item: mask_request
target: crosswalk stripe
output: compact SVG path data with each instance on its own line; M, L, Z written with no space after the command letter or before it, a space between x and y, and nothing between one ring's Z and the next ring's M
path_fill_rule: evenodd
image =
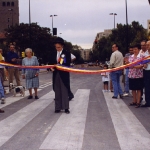
M41 89L49 86L52 85L52 82L47 82L49 83L44 84L39 87Z
M141 123L131 111L124 102L120 99L115 99L115 100L111 98L112 96L112 94L107 92L103 92L108 108L111 116L118 139L121 149L122 150L147 150L149 149L150 141L150 135L148 132Z
M54 92L52 91L51 91L39 99L40 100L35 101L22 109L18 111L12 115L8 117L0 122L0 146L1 146L6 142L12 137L21 129L35 117L50 104L53 100L54 96Z
M24 98L25 97L21 97L20 94L17 94L15 98L13 95L13 93L11 96L6 98L6 103L2 105L0 105L0 108L3 108L11 104L20 100ZM25 91L25 96L28 95L29 92L27 91ZM41 91L41 89L38 89L38 91Z
M78 149L78 150L82 149L82 145L83 141L85 126L86 121L87 111L89 100L90 90L88 89L78 89L78 90L75 95L74 101L71 101L70 104L70 108L71 113L68 115L63 113L52 129L44 141L40 148L41 149L50 149L61 150L59 149L69 150Z

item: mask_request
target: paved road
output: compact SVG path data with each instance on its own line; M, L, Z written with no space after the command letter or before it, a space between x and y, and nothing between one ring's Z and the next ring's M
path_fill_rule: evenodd
M4 108L5 113L0 115L0 150L150 150L150 108L139 108L129 107L128 104L131 101L132 97L127 97L122 100L120 99L115 100L111 99L113 93L109 92L102 92L102 83L100 75L91 75L71 74L71 87L75 97L70 103L70 109L71 113L68 115L63 112L59 114L54 114L54 94L52 90L51 73L44 73L40 75L39 100L29 100L18 95L14 98L11 93L6 95L6 105L0 105L0 108ZM28 96L28 92L26 90L26 96Z

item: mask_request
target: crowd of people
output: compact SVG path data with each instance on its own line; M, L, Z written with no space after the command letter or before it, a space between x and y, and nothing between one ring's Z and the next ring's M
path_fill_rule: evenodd
M14 65L18 65L22 60L22 65L29 66L38 66L39 64L37 58L38 57L32 56L32 50L30 49L26 49L25 52L26 56L23 60L19 59L19 57L15 50L15 46L10 44L9 51L7 54L5 60L1 52L1 57L0 62L2 62L6 61L6 62ZM8 67L0 66L0 88L1 100L1 104L5 104L5 97L4 80L5 76L6 76L4 72L5 72L5 68L8 73L9 87L9 91L13 90L11 89L10 88L10 84L12 84L15 76L16 82L16 86L18 87L22 86L21 83L20 77L20 73L19 68L12 67ZM38 99L37 93L37 89L39 86L38 70L32 69L22 69L22 78L26 80L26 87L29 91L30 95L29 95L28 99L31 99L32 97L32 88L34 88L35 94L35 99ZM5 111L0 109L0 113L5 113L3 112ZM1 51L2 51L2 49L0 50Z
M69 108L69 102L74 96L72 92L71 93L70 82L70 76L69 72L61 71L57 70L57 68L52 68L50 69L53 73L53 89L55 93L55 113L58 113L62 111L60 110L65 110L65 113L68 114L70 113ZM26 48L25 53L26 57L25 58L21 60L18 55L15 51L15 46L10 44L10 48L5 60L1 53L0 58L0 62L4 62L5 61L8 63L15 65L22 63L22 66L39 66L39 63L37 57L33 56L32 53L33 53L31 48ZM71 63L76 57L72 54L66 50L64 48L65 43L63 39L58 37L54 43L56 50L50 62L51 65L58 64L64 65L69 67ZM22 79L25 79L26 85L26 89L30 90L29 91L29 94L28 99L39 99L38 95L39 79L39 69L22 69ZM13 82L15 76L17 90L22 89L23 89L23 86L21 85L19 68L13 67L6 67L9 75L9 85L14 83ZM4 66L0 66L0 84L1 104L5 104L5 92L3 82L4 84ZM35 96L33 97L32 89L34 89L34 94ZM0 113L5 113L3 112L5 111L0 109ZM2 51L1 48L0 51Z
M133 101L128 105L133 106L135 106L135 108L144 107L150 107L150 62L148 61L144 63L142 63L142 62L135 65L129 66L131 67L127 67L123 70L121 69L114 71L113 71L109 74L107 73L102 73L102 80L104 84L104 91L108 91L108 86L109 82L112 82L113 88L112 92L114 92L113 99L117 99L118 95L122 100L124 96L128 96L130 94L130 90L132 91ZM125 65L127 64L135 62L144 58L150 56L150 41L146 41L142 40L140 44L136 44L132 46L129 47L129 53L127 53L124 58L122 54L119 50L119 48L117 44L113 44L112 47L112 54L110 59L109 68L114 68L121 67L124 63ZM120 78L124 73L124 93L121 86L121 82ZM143 106L141 103L143 99L143 91L145 91L145 100L146 102ZM104 65L104 69L107 69L108 65ZM109 77L110 74L110 78Z
M148 61L145 63L141 63L127 67L126 67L124 71L122 69L118 69L113 71L109 74L108 72L102 74L102 80L104 84L104 90L105 92L109 91L109 81L112 85L112 88L110 85L110 89L114 94L112 99L118 99L118 95L122 100L124 96L128 96L130 90L132 91L133 101L129 105L137 108L142 107L150 107L150 62ZM70 114L69 107L69 102L74 96L70 88L70 76L69 72L61 71L56 68L49 69L53 72L53 90L55 93L55 113L58 113L64 110L66 114ZM123 57L122 53L120 52L117 44L112 44L112 54L110 60L109 66L104 64L104 69L108 69L108 67L113 69L120 67L124 64L131 63L142 59L145 57L150 56L150 41L142 41L141 44L136 44L129 48L129 52ZM15 46L10 44L10 49L5 59L2 55L2 49L0 49L0 63L5 61L11 64L16 65L22 62L22 66L39 66L38 58L32 55L32 48L27 48L25 51L26 56L23 60L19 59L18 55L15 51ZM39 86L39 69L22 69L22 78L26 80L26 87L29 91L28 99L39 99L37 90ZM54 44L56 49L50 62L51 65L56 64L60 64L69 67L73 59L75 59L64 47L65 43L62 38L57 38ZM23 86L21 85L19 68L13 67L6 67L9 75L9 85L13 82L15 76L17 87ZM4 84L5 77L4 73L5 67L0 65L0 92L1 104L5 104L5 92L3 82ZM125 78L124 93L120 83L120 78L123 73L125 74ZM146 104L141 106L141 102L143 99L143 89L145 92L145 98ZM0 113L4 113L5 111L0 109ZM34 98L33 96L32 89L34 89Z

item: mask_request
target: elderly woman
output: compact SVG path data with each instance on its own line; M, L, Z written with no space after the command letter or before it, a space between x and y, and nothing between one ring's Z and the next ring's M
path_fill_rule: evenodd
M143 88L143 66L144 65L140 64L129 68L129 75L128 73L129 81L129 87L131 91L132 89L133 101L133 102L128 105L132 106L136 106L134 107L136 108L140 107L141 91ZM129 63L131 63L137 61L143 58L143 57L144 56L139 53L141 48L140 45L136 44L138 45L133 46L133 55L129 56L129 61L128 59Z
M22 78L25 79L26 79L26 87L29 91L29 95L30 94L28 98L28 99L32 99L33 97L32 92L32 88L34 88L35 94L35 99L38 99L37 93L37 89L39 86L39 70L37 69L22 69ZM38 66L39 64L37 58L38 57L32 56L32 49L28 48L25 51L25 53L27 57L25 57L22 61L22 65L25 66Z

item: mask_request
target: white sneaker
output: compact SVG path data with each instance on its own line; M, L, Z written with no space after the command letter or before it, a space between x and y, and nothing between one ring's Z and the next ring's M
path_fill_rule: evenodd
M124 93L123 96L129 96L129 93Z

